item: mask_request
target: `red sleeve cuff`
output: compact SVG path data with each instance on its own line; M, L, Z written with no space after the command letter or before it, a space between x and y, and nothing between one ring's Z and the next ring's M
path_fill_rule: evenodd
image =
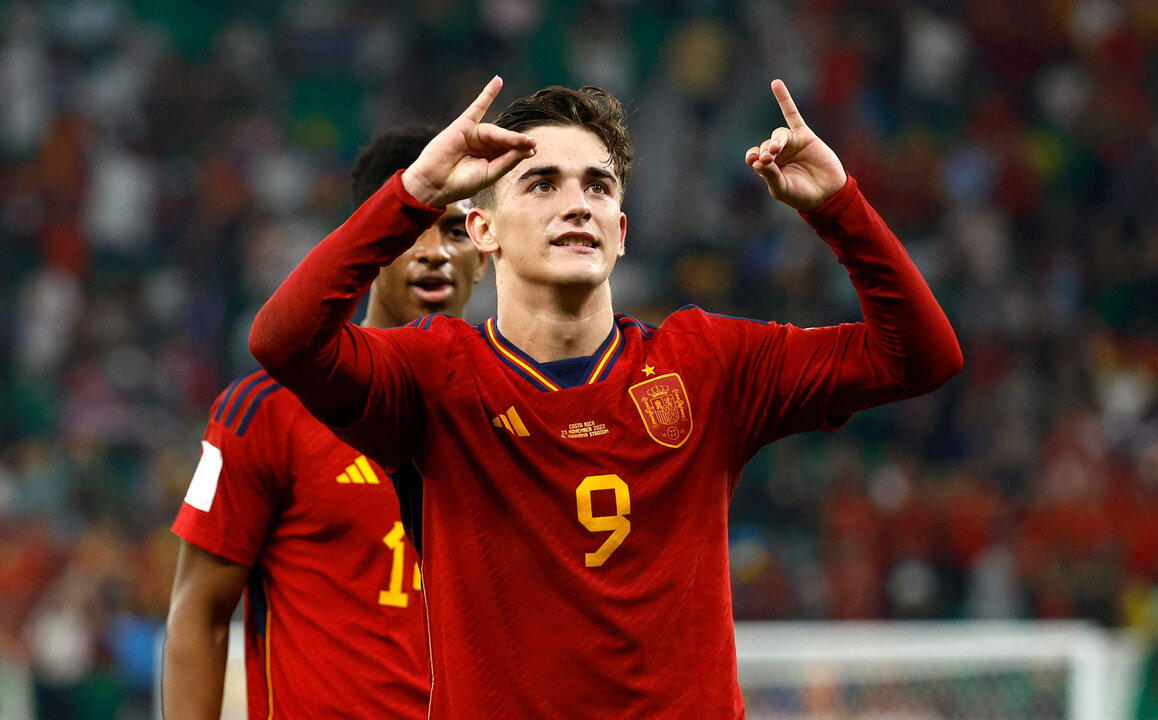
M384 187L388 185L393 187L394 191L403 204L409 208L423 212L437 213L440 216L445 210L445 208L437 208L432 206L428 206L420 202L411 195L406 189L401 179L401 175L405 169L398 169L384 185Z
M393 257L385 258L386 262L392 261L396 256L406 251L421 232L432 226L445 210L427 206L416 200L405 188L400 177L403 170L398 170L372 195L364 202L338 230L338 232L351 232L375 238L392 238L390 242L382 248ZM397 217L402 217L404 223L399 223Z
M803 219L816 229L833 224L855 199L859 194L858 185L854 177L846 172L846 181L843 187L834 195L827 200L818 208L812 211L799 213Z
M251 567L255 564L257 553L251 549L240 546L217 534L183 518L179 515L172 527L172 532L187 542L219 557L241 566ZM195 509L191 512L200 512Z

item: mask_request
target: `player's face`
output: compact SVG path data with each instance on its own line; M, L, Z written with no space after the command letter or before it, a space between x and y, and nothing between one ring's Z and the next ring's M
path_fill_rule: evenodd
M535 284L594 287L606 282L617 258L625 253L626 216L621 211L621 186L612 167L609 150L593 132L574 126L540 126L523 131L537 139L535 155L524 160L496 183L494 208L473 210L469 227L477 245L486 252L493 253L500 285L516 278Z
M464 222L470 207L470 201L460 201L449 206L436 223L421 235L410 249L391 264L382 268L375 282L375 299L392 325L401 325L427 314L438 312L461 316L474 286L482 276L486 257L474 247L465 229Z

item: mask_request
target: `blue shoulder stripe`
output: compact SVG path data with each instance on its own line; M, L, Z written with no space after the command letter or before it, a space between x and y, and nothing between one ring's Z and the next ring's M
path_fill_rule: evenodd
M282 387L281 384L275 383L263 389L255 395L240 423L236 430L238 436L244 436L250 422L264 398Z
M441 312L434 312L417 318L402 326L406 328L415 328L425 330L429 329L436 317L454 317Z
M232 425L237 415L245 403L247 397L254 388L263 381L271 379L267 373L260 371L241 387L232 402L231 408L225 420L226 425Z
M632 316L624 314L619 314L618 319L621 325L635 327L640 330L645 339L649 337L656 328L655 326L640 320Z
M223 413L233 398L233 395L237 390L240 385L255 374L264 374L264 370L259 367L245 373L234 380L228 387L222 399L214 416L214 420L220 420Z
M221 416L233 393L241 382L243 378L237 378L229 385L220 402L214 415L214 420L220 420Z

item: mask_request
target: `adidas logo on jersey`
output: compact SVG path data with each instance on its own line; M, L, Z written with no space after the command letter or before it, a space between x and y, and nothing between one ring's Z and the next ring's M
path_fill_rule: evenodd
M353 464L349 465L336 479L339 484L365 484L376 485L380 484L379 478L364 455L358 457Z
M530 433L525 426L514 407L512 406L504 413L492 418L492 424L497 428L502 428L504 427L515 435L521 437L529 437Z

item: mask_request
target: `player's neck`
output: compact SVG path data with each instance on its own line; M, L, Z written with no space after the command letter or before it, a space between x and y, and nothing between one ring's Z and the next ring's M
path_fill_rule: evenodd
M555 292L509 293L499 292L497 321L499 332L509 341L538 362L547 362L585 356L595 353L611 331L614 321L609 284L605 283L598 288L578 293Z

